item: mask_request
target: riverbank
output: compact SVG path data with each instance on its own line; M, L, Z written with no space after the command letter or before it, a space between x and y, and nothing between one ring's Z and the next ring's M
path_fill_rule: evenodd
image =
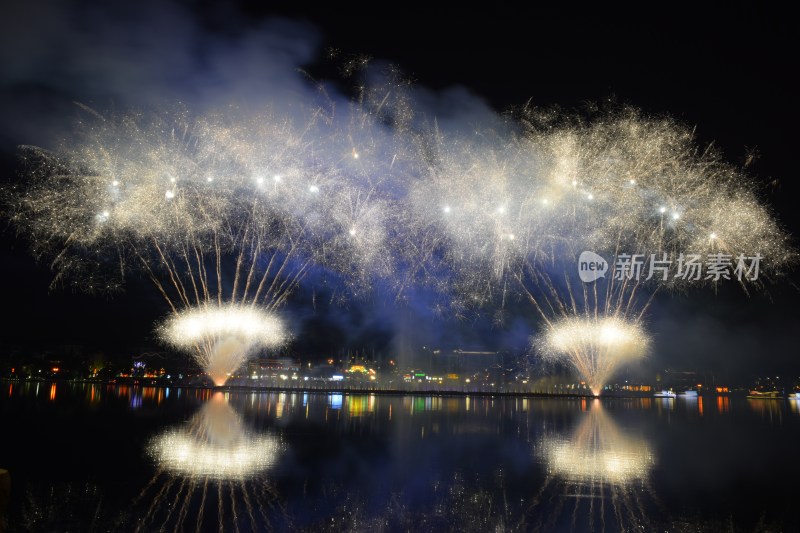
M205 383L178 383L155 379L75 380L23 380L0 378L0 383L34 384L39 383L67 383L111 387L134 387L188 389L197 389L233 393L307 393L330 394L375 394L392 396L418 395L447 397L452 396L482 396L486 397L569 398L579 399L596 398L653 398L655 393L650 391L603 390L599 396L595 396L588 390L543 391L514 388L483 387L479 386L455 388L444 385L434 385L420 386L416 384L406 387L383 387L373 383L365 384L348 384L341 382L312 382L299 381L289 386L239 383L231 385L215 386ZM699 396L743 396L748 393L747 388L724 393L712 391L701 392ZM655 398L666 401L675 400L664 398Z

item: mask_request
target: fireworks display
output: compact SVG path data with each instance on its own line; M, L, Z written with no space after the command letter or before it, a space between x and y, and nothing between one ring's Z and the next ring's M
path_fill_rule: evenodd
M545 357L557 360L567 356L595 395L599 395L602 386L620 364L638 359L645 355L649 345L649 338L640 325L615 318L591 319L580 317L563 318L552 323L551 327L538 340L539 350Z
M498 139L496 135L473 138L449 138L440 134L429 135L424 151L429 162L427 179L419 180L409 199L420 219L442 230L458 274L472 279L477 299L496 284L488 283L492 278L534 284L560 283L563 263L576 271L578 254L586 249L611 257L621 253L649 255L654 253L697 254L704 259L710 253L761 255L768 260L768 272L779 272L791 258L786 236L757 198L751 179L710 152L698 153L690 132L672 121L647 119L631 111L580 125L537 127ZM617 295L634 289L631 284L611 290ZM684 285L690 281L668 277L669 285ZM609 301L603 307L620 307L619 302ZM651 285L665 280L653 277ZM575 302L585 308L590 302ZM678 268L675 259L669 268Z
M275 317L257 309L232 305L222 308L213 307L187 310L172 315L161 328L162 337L169 343L178 348L192 350L197 357L198 362L217 386L223 385L230 375L240 367L256 347L274 348L284 342L286 337L282 323Z
M279 310L311 271L337 274L330 286L355 297L367 292L376 278L401 298L412 283L434 288L449 299L443 307L456 316L466 308L496 309L495 316L502 323L509 298L529 301L541 325L536 344L547 358L565 358L599 391L617 363L641 356L647 343L641 326L644 314L656 292L738 281L745 289L758 288L794 259L787 236L760 200L753 180L709 150L699 151L691 131L669 119L653 119L628 109L583 120L525 109L500 130L444 131L422 125L404 91L364 89L349 110L338 114L324 105L281 118L272 113L245 116L233 109L229 114L194 117L184 111L157 118L140 115L106 118L90 113L77 137L54 153L25 149L30 181L6 194L13 220L31 239L34 253L49 259L59 281L89 290L114 290L132 270L145 272L178 317L224 309ZM218 340L216 330L177 344L194 344L204 368L220 379L250 346L272 344L245 340L246 334ZM608 261L606 274L590 282L578 279L579 256L587 250ZM636 330L631 342L605 343L602 332L613 322L620 331ZM211 352L228 354L229 363L217 367Z
M392 273L392 255L384 252L397 211L386 188L378 186L402 160L386 138L370 133L371 116L353 112L354 119L345 122L317 107L302 118L279 119L268 113L253 117L213 116L193 118L183 111L162 117L126 116L108 119L91 112L75 138L55 153L28 147L22 152L30 173L30 181L6 194L13 220L28 234L35 254L48 260L56 273L55 282L91 292L117 290L131 272L145 272L164 298L175 317L165 338L179 347L194 347L198 359L217 384L256 345L275 345L274 331L255 339L242 329L224 339L219 337L220 314L237 313L237 320L259 310L273 312L283 305L313 267L338 273L338 290L356 295L367 291L374 276ZM199 332L200 325L212 327L212 332Z
M33 177L24 192L13 196L15 219L29 232L35 253L51 255L58 277L87 290L111 290L130 269L145 269L173 308L211 303L247 303L273 309L281 305L314 263L355 271L370 258L363 250L379 249L383 235L381 215L387 211L376 187L362 176L381 173L365 154L358 157L351 133L342 133L317 108L304 119L279 119L267 113L256 117L214 116L191 118L184 112L158 117L125 116L116 120L91 115L73 142L54 153L32 148L24 150ZM97 265L110 260L118 263L118 269L96 269ZM99 272L106 272L108 279L98 280Z
M753 182L741 171L725 163L712 151L699 152L690 131L670 120L650 119L628 110L584 122L524 111L522 124L503 136L488 132L467 137L434 132L424 138L420 150L427 164L426 178L416 181L408 198L420 225L435 229L452 274L451 291L463 305L494 305L502 309L509 298L521 296L532 305L543 326L536 345L548 359L561 358L571 363L598 391L619 362L643 355L647 342L640 323L655 294L661 289L686 290L691 287L738 281L746 290L759 286L794 259L786 235L759 200ZM579 257L586 250L607 261L605 274L587 283L579 278ZM603 341L603 330L609 324L630 333L630 340L617 345ZM695 261L695 271L687 272L688 257ZM757 276L755 262L762 270Z

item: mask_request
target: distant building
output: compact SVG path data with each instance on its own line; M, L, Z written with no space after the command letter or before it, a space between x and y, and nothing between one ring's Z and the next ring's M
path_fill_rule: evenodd
M300 370L300 365L299 361L289 358L260 358L249 361L248 365L248 374L263 377L277 377L282 374L285 375L297 374Z

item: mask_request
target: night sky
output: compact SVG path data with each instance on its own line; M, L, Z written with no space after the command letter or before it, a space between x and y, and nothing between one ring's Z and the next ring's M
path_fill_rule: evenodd
M198 111L229 102L247 105L265 97L288 102L313 90L299 68L345 100L352 83L339 72L345 59L363 55L398 66L413 82L427 112L444 122L466 126L529 101L534 105L570 110L609 101L634 105L651 116L671 116L695 129L699 145L715 144L729 162L740 165L753 153L758 157L748 169L762 185L761 196L792 235L800 235L795 169L798 114L795 83L798 21L780 8L746 4L703 8L659 4L628 11L600 4L592 8L516 8L494 1L480 10L417 9L401 4L381 4L380 10L279 8L260 2L142 2L103 6L101 2L6 0L0 8L0 177L7 183L19 178L15 146L29 144L47 147L69 132L76 115L75 100L99 109L157 108L181 102ZM715 295L703 290L679 296L663 294L653 305L648 323L656 344L644 368L690 368L733 376L798 371L796 331L800 330L799 296L796 273L768 287L768 293L747 296L734 287ZM147 281L132 279L128 292L111 298L47 290L53 273L30 257L25 244L5 222L0 240L0 280L6 312L0 332L0 355L55 349L69 343L126 357L140 350L162 349L153 340L152 323L167 311ZM420 343L485 344L497 348L520 348L536 323L523 316L504 331L494 331L489 324L432 323L421 305L402 309L383 304L357 303L346 309L309 309L301 292L288 311L299 333L299 349L309 354L363 347L387 353Z

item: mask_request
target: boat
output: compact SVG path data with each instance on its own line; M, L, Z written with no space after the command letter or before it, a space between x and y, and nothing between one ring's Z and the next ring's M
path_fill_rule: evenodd
M690 399L697 398L698 394L696 390L687 390L678 394L679 396Z
M770 391L763 391L751 390L747 396L748 399L782 399L781 392L776 390Z
M791 400L800 400L800 392L797 392L789 394L787 398Z
M676 397L676 393L670 390L663 390L655 393L654 396L656 398L674 398Z

